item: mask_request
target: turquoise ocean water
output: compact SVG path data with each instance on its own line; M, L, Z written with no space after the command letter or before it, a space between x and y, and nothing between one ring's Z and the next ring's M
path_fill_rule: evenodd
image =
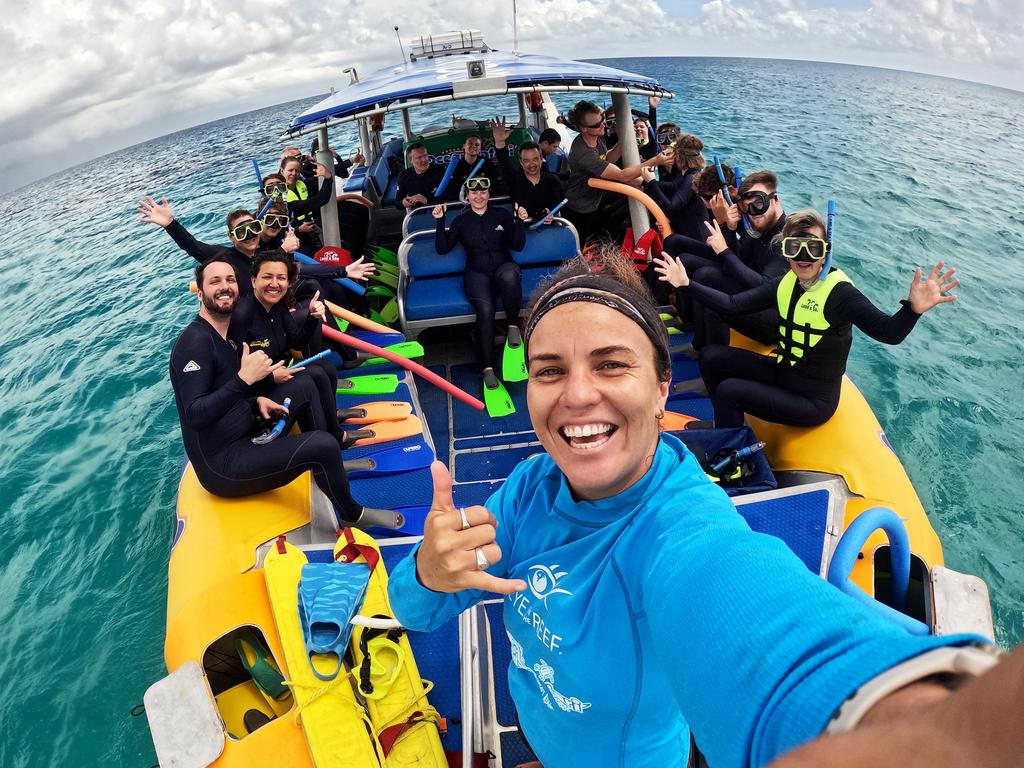
M282 145L276 138L308 100L224 119L108 155L1 197L0 264L9 296L0 335L2 449L0 465L0 766L148 766L156 763L144 719L128 715L150 683L165 673L162 657L167 561L182 446L166 370L172 340L196 310L185 286L194 263L156 227L139 223L134 204L143 193L169 197L180 220L202 240L226 243L223 215L229 209L256 203L249 157L258 157L268 172ZM766 166L778 174L787 211L838 199L837 261L878 305L893 310L906 294L914 268L946 259L961 272L960 301L928 314L902 346L889 348L859 336L849 366L906 467L944 544L948 566L981 575L991 587L1000 642L1024 642L1024 571L1020 533L1024 519L1024 378L1021 367L1024 326L1024 196L1020 191L1024 94L964 82L885 70L781 61L659 58L607 62L659 78L678 95L659 108L659 119L673 119L704 138L708 150L751 171ZM335 144L350 148L354 136L339 132Z

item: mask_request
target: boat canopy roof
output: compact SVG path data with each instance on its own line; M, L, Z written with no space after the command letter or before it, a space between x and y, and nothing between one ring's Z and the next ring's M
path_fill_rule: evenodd
M545 55L506 52L491 49L416 60L380 69L360 81L352 83L294 118L282 139L345 123L374 114L468 98L536 92L577 92L624 93L648 96L673 97L653 78L589 62L582 62ZM483 62L483 75L469 76L470 62Z

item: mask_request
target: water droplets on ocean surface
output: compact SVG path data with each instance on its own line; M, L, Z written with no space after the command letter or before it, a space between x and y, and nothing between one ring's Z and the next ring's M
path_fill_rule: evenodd
M182 451L167 370L169 347L197 306L186 288L194 264L158 227L139 223L134 204L144 194L170 198L178 218L200 239L226 243L224 215L231 208L256 204L251 156L272 171L282 144L275 138L312 99L216 121L114 153L0 197L0 216L10 225L0 255L8 286L7 320L0 329L2 536L0 543L0 679L8 693L0 704L0 766L153 764L146 720L127 715L149 684L164 673L162 656L168 548ZM836 260L877 305L893 311L908 289L914 266L930 267L941 257L957 267L963 280L958 302L928 314L902 346L889 348L857 335L849 366L913 480L940 538L950 567L982 575L991 587L1000 641L1024 642L1024 577L1019 536L1024 495L1021 351L1024 332L1024 208L1016 191L1024 143L1016 122L1024 107L1023 94L959 81L868 68L783 61L660 58L607 61L612 65L658 77L678 95L657 112L703 137L708 151L751 171L765 166L780 175L780 193L787 211L838 199ZM450 120L450 104L414 121L415 127ZM337 130L331 140L344 151L354 146L354 133ZM493 100L472 117L490 118L503 102ZM397 131L397 118L389 117L386 133Z

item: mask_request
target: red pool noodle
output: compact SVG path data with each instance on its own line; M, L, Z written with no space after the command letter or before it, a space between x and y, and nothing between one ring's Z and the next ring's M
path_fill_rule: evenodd
M420 376L454 397L474 408L482 411L485 407L484 403L454 385L416 362L390 351L356 338L323 324L323 332L325 336L348 346L380 356Z

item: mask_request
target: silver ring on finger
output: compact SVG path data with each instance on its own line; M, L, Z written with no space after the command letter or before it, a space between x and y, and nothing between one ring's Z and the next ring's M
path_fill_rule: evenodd
M484 570L490 566L491 564L484 553L482 547L475 547L476 564L477 570Z
M465 530L471 527L466 514L464 507L457 508L461 518L461 530Z

